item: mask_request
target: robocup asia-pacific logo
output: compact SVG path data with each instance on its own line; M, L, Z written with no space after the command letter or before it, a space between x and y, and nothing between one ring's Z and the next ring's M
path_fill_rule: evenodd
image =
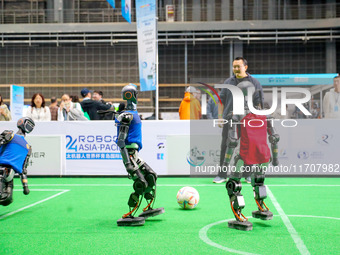
M117 136L107 135L76 135L78 136L66 135L66 159L69 160L121 160L121 155L118 147L115 141Z

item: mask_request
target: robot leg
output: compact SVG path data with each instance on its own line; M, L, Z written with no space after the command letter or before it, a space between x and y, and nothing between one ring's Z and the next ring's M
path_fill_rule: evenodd
M148 185L145 191L144 196L147 202L147 206L143 209L143 213L140 214L139 217L145 217L143 218L153 217L161 214L165 212L164 208L158 208L154 209L152 208L154 204L156 197L156 185L157 175L148 164L144 162L140 167L141 171L144 175L146 181L147 181Z
M252 214L253 218L258 218L262 220L271 220L273 217L273 213L269 211L269 209L266 205L263 200L267 197L266 186L264 185L265 175L262 170L262 169L261 165L258 170L259 171L255 171L254 176L251 183L253 187L255 201L257 205L258 209L257 211L253 211Z
M245 204L243 196L241 193L242 185L240 181L242 176L242 174L240 170L240 158L237 160L235 160L235 165L239 166L237 167L235 172L232 172L232 176L227 180L226 187L230 201L231 208L233 213L236 220L229 221L228 223L228 227L240 230L247 231L252 230L252 223L248 221L248 219L242 214L242 210L245 206Z
M4 168L0 168L0 205L7 206L13 202L13 181L14 171L13 169L2 167Z
M141 204L144 192L145 192L145 184L142 182L137 178L134 182L133 186L134 190L135 191L130 194L129 201L128 199L129 212L123 215L121 219L117 220L117 225L120 226L140 226L144 225L145 221L146 220L142 217L134 217L134 216Z
M131 177L134 181L133 186L134 192L131 193L128 201L129 211L129 212L123 215L122 218L117 221L117 225L120 226L139 226L144 225L145 221L146 220L142 217L134 217L135 214L139 208L141 204L146 188L148 184L144 177L142 173L138 168L138 164L139 163L134 160L134 155L138 155L136 150L133 154L130 150L129 153L131 156L130 161L131 159L131 163L134 167L134 168L130 173Z

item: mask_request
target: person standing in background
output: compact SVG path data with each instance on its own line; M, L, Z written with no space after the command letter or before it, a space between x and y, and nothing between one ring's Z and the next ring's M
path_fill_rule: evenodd
M218 99L217 95L214 95L212 99L211 97L208 101L207 106L207 119L218 119ZM218 90L217 88L217 92L219 92Z
M100 117L98 113L96 112L99 110L107 110L111 108L111 105L107 104L104 104L98 101L92 100L91 93L93 92L86 88L85 88L81 90L81 94L83 98L83 101L80 103L83 110L85 114L85 111L89 116L91 121L92 120L100 120Z
M51 113L49 107L45 106L45 100L42 94L41 93L38 93L34 94L31 100L31 104L28 108L26 112L26 116L24 117L28 117L34 120L35 121L51 121Z
M71 101L75 103L80 103L79 98L78 96L74 95L70 95Z
M0 93L0 121L10 121L11 119L11 114L7 106L3 101L2 95Z
M191 86L190 86L186 89L184 97L180 105L179 111L179 115L181 120L188 120L186 119L194 120L201 119L201 105L199 101L196 97L196 96L198 92L196 88Z
M234 75L223 82L225 84L237 86L240 83L245 81L250 82L254 85L257 92L253 96L253 105L259 105L263 108L263 91L260 82L253 77L247 72L248 66L247 60L242 57L236 57L233 61L232 68ZM228 119L228 115L233 112L233 98L232 94L229 89L223 88L219 94L223 105L218 104L218 119ZM227 147L228 134L230 125L223 125L221 146L220 159L220 164L221 169L225 160L225 156ZM227 176L227 172L220 171L213 181L215 183L219 183L226 182ZM251 179L247 178L246 180L249 184L250 180Z
M103 98L103 93L104 92L100 91L95 90L94 92L93 90L92 98L93 100L98 101L104 104L106 104L106 103Z
M82 110L80 103L74 103L68 94L64 94L61 98L61 103L58 112L58 121L82 121L89 120L84 116L84 112Z
M325 94L323 101L323 108L326 120L327 119L340 119L340 76L336 76L333 80L333 86L335 87Z
M51 97L51 103L49 107L51 114L51 120L53 121L57 121L58 119L58 108L59 110L57 99L56 97Z

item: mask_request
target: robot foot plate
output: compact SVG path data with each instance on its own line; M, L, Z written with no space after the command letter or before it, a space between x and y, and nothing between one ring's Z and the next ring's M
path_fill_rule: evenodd
M247 221L239 222L241 221L231 220L233 221L228 221L228 227L231 228L240 230L245 231L249 231L253 229L253 226L251 222Z
M122 218L118 220L117 221L117 225L120 226L143 226L145 222L145 219L142 217L129 217L125 218Z
M164 213L165 211L163 207L162 208L152 209L147 210L144 212L138 215L140 216L137 217L144 217L142 218L146 219L150 217L153 217Z
M13 202L13 199L11 198L9 199L1 200L0 203L0 205L7 206Z
M258 218L262 220L271 220L273 217L273 213L269 211L261 211L257 210L259 211L253 211L252 213L252 217L254 218Z

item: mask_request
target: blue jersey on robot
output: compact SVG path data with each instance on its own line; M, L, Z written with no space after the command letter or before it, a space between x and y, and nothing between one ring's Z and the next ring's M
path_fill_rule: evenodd
M8 143L4 145L0 146L0 165L2 165L9 166L13 168L15 172L20 174L22 173L23 165L24 163L30 147L23 136L15 134L12 140Z
M128 135L125 142L127 146L133 143L134 143L138 144L139 148L138 151L142 149L142 123L137 111L128 110L124 112L128 112L132 114L133 116L133 118L130 124L129 128ZM118 124L117 127L117 138L118 138L119 134L119 128L120 124ZM119 122L116 118L116 123L120 123ZM117 144L118 139L116 141Z

